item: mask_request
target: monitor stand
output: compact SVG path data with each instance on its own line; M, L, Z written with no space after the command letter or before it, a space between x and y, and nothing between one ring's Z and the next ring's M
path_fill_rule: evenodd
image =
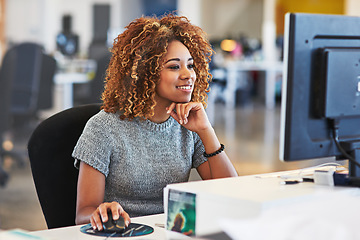
M353 161L349 160L349 167L348 165L349 172L349 176L350 184L353 185L360 186L360 166L357 166L360 162L360 140L350 140L352 141L347 141L341 142L341 145L346 152L352 157L354 161L358 163L358 164L354 163Z

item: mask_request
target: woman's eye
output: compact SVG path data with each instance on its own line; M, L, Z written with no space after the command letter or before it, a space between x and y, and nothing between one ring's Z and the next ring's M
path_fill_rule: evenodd
M173 65L168 67L170 69L175 69L173 70L178 69L179 69L179 66L177 65Z
M188 67L189 69L193 69L194 68L194 64L189 64Z

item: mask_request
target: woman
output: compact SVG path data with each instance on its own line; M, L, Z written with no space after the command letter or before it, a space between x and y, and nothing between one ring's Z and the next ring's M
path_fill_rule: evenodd
M79 169L76 224L91 222L93 229L103 230L102 222L109 220L107 212L111 211L114 219L118 219L121 214L128 226L131 217L159 213L163 212L163 189L167 184L187 181L192 167L196 168L202 179L208 179L237 176L236 172L224 151L206 115L204 108L210 75L208 70L212 49L203 31L189 22L187 18L175 16L170 14L160 19L143 17L135 20L128 25L125 31L116 38L112 50L112 55L107 72L105 89L102 96L103 110L89 120L74 150L75 164Z

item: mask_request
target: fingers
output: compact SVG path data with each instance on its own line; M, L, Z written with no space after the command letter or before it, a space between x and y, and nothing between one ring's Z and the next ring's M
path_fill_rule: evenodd
M108 213L107 215L108 208L107 203L102 203L104 204L100 204L99 208L98 206L100 216L102 221L103 222L107 222L108 220Z
M177 104L173 103L168 107L166 108L167 112L167 113L171 115L173 112L174 114L174 110L176 105Z
M124 218L125 225L127 226L130 224L131 220L129 216L124 210L119 203L115 202L107 202L99 205L99 207L95 210L90 218L90 221L92 226L94 230L97 230L102 231L103 229L103 223L108 221L109 219L108 212L111 211L113 219L115 220L119 219L120 215Z
M177 106L177 104L176 103L172 103L167 109L167 113L171 115L169 116L172 116L175 120L181 124L180 121L181 120L178 115L177 111L178 111L179 110L175 109ZM173 110L177 110L175 111Z
M186 125L189 121L188 119L191 111L194 110L198 110L202 108L199 106L198 105L202 103L196 103L192 102L190 103L180 104L172 103L167 109L167 113L168 113L178 122L182 125Z
M184 113L185 109L184 111L184 105L180 104L177 104L176 107L176 112L179 118L179 122L182 126L182 124L187 124L184 122L187 122L187 118Z
M97 208L90 218L90 221L92 226L94 230L97 230L102 231L103 229L103 224L102 222L100 213L99 208Z
M126 227L130 224L131 220L127 212L125 212L121 205L116 202L112 202L111 209L112 215L114 220L118 220L121 215L124 219L124 220Z
M121 214L124 219L125 225L127 228L131 222L130 216L129 216L127 212L123 211L122 214Z

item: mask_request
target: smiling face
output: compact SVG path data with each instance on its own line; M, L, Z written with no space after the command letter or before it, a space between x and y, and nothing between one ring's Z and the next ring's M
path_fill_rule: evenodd
M172 102L181 103L185 103L190 101L194 86L194 83L196 79L196 75L193 67L194 63L189 51L186 46L179 41L176 40L169 43L165 57L164 56L163 68L160 73L160 80L156 88L156 100L157 104L163 104L168 107Z

